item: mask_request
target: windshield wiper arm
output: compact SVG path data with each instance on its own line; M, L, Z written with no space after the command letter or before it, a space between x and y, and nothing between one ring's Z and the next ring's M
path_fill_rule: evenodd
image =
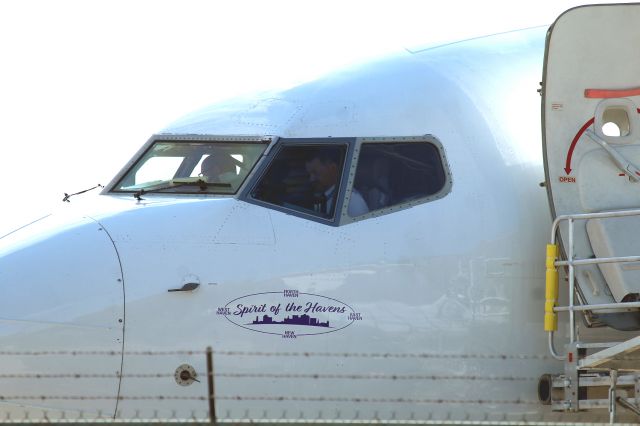
M138 201L143 200L142 195L146 194L184 186L198 186L202 192L211 186L216 187L231 188L232 185L229 183L217 182L208 182L202 179L199 179L191 181L176 181L178 182L171 181L169 185L165 185L153 188L147 190L143 189L136 191L133 195Z
M104 187L100 184L97 184L97 185L91 188L84 190L71 194L64 193L64 198L61 200L64 202L70 202L69 199L74 196L77 195L90 191L97 188L102 188Z

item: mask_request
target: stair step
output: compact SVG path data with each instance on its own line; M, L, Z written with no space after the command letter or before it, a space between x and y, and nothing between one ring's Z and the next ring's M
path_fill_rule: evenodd
M582 400L582 398L579 402L579 406L581 410L600 409L605 409L609 408L609 399L594 399ZM552 404L552 409L555 411L566 411L570 406L569 402L563 401L557 401ZM625 401L630 404L635 404L635 398L624 398Z
M597 387L609 387L611 384L611 377L607 374L600 375L580 375L580 387L586 388ZM616 384L617 388L635 386L638 378L640 378L640 374L621 372L617 379ZM560 375L553 378L552 386L557 389L566 387L569 383L565 376Z

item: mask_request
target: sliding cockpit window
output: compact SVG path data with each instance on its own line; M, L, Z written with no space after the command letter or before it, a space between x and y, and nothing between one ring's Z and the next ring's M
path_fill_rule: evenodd
M347 145L326 144L322 145L302 144L304 145L285 145L278 151L273 160L250 194L251 198L259 201L307 216L326 220L330 220L334 217L340 201L340 184L347 151Z
M446 175L440 152L434 143L423 141L395 141L391 142L362 143L355 176L354 189L362 195L370 211L375 211L419 200L426 200L443 190L447 181Z
M140 192L216 194L235 194L255 165L267 146L267 143L225 142L209 141L205 142L165 141L156 141L134 164L113 189L116 192Z

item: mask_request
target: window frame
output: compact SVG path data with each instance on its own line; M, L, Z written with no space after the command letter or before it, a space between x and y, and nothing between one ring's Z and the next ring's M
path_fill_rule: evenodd
M340 224L343 225L385 215L437 200L442 198L450 193L453 185L451 170L442 144L434 135L422 135L424 136L372 137L362 137L356 138L356 146L353 154L347 187L352 189L348 194L349 198L352 192L357 170L361 149L363 144L374 144L378 143L382 144L397 143L428 143L434 146L438 153L443 169L445 180L443 187L436 193L373 211L354 217L349 216L346 208L342 209ZM344 202L344 206L348 206L349 200L346 196Z
M240 193L240 199L249 203L285 213L294 216L324 224L334 226L339 226L343 215L345 199L345 193L348 186L347 182L351 180L348 176L352 168L355 147L357 138L349 137L319 137L317 138L280 138L274 146L266 152L264 157L251 180ZM341 172L336 197L337 202L334 211L334 216L331 218L326 218L253 198L251 194L267 172L280 152L287 147L298 146L337 146L341 145L346 146L344 161Z
M156 134L151 136L148 140L132 157L118 173L105 187L101 194L118 195L131 195L136 191L126 191L118 190L119 183L124 179L144 155L158 142L175 142L179 143L206 142L227 142L250 143L265 145L265 149L245 178L242 183L234 193L209 193L185 192L177 191L151 193L153 194L169 196L179 196L183 195L194 196L238 197L242 193L243 187L253 182L252 178L266 154L270 151L272 147L278 138L274 136L238 136L206 135L182 135Z
M280 138L263 154L263 158L252 175L247 179L249 183L239 192L239 199L250 203L298 217L336 227L392 213L437 200L442 198L450 193L453 185L452 176L444 148L440 141L434 135L422 135L424 136L386 137L347 137L335 138L329 137L307 138ZM368 144L375 143L429 143L435 147L440 159L445 177L444 186L436 193L373 211L354 217L349 216L348 207L354 184L361 147L364 143ZM312 214L281 206L253 198L251 194L263 177L281 150L289 146L335 145L336 144L347 145L337 196L337 203L333 219L327 219Z

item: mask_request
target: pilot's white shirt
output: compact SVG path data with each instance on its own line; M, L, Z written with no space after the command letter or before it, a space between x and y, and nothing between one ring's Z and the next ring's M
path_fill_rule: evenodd
M354 217L370 212L366 202L362 196L357 189L353 188L351 192L348 208L348 212L349 216ZM336 194L334 194L335 186L332 186L324 192L327 202L326 208L329 213L331 211Z

